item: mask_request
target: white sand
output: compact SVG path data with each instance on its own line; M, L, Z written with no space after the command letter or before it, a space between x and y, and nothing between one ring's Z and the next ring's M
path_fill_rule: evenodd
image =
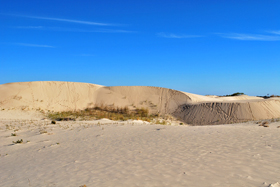
M35 187L54 186L61 187L70 186L77 187L82 185L111 187L158 186L196 186L239 187L274 186L279 187L280 177L280 127L280 122L271 123L267 128L259 126L253 122L239 124L212 126L175 126L153 125L140 121L116 122L105 120L86 122L59 122L52 124L47 120L39 120L35 118L32 120L0 119L0 187ZM24 139L22 144L13 144L20 139ZM10 136L14 132L18 136Z

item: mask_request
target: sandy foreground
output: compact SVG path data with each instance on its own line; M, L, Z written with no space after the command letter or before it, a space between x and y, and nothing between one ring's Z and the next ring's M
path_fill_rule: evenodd
M69 186L78 187L82 185L100 187L118 186L122 187L163 186L187 186L192 187L196 186L239 187L261 187L266 186L279 187L280 177L280 127L280 122L269 123L269 127L263 127L253 122L225 125L200 126L172 125L156 125L141 121L128 121L124 122L107 120L58 122L52 125L50 120L43 120L38 116L32 119L25 116L20 119L12 119L4 112L0 112L0 187L37 187L51 186L62 187ZM22 139L23 143L12 143Z

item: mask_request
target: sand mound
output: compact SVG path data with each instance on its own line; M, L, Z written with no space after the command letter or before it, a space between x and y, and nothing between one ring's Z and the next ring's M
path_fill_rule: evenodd
M107 87L103 88L110 91L111 96L107 96L104 98L98 97L100 101L105 101L104 99L107 99L107 104L114 102L115 105L120 106L130 105L137 108L148 108L152 112L164 114L168 114L173 112L181 105L187 103L192 102L192 99L187 95L179 91L174 90L170 89L157 87L139 86L116 86L114 87Z
M255 120L273 118L280 118L280 99L276 98L264 99L245 95L233 97L211 97L188 93L165 88L142 86L122 86L106 87L99 85L84 83L62 82L47 81L45 82L32 82L12 83L0 85L0 108L6 110L21 110L28 111L33 110L56 111L80 110L97 105L104 105L120 107L127 106L132 109L137 108L148 108L151 113L158 113L162 115L169 114L189 124L195 124L199 125L232 123L251 120Z
M48 110L55 111L72 110L81 109L89 106L90 104L95 102L96 98L95 94L98 89L103 87L99 85L85 83L61 82L48 81L40 82L28 82L12 83L0 85L0 107L3 109L11 109L34 110Z
M280 100L268 99L266 100L246 100L240 101L240 100L233 102L209 102L194 104L189 104L181 105L172 115L178 118L187 123L199 125L221 124L234 123L248 121L264 119L279 118L280 116Z

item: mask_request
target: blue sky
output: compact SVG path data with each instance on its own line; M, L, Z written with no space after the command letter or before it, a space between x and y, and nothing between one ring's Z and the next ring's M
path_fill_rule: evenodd
M164 87L202 95L211 94L222 95L240 92L250 95L280 94L280 0L148 0L120 0L116 1L110 0L99 1L93 0L39 0L14 0L12 1L1 1L0 12L0 84L11 82L42 81L61 81L84 82L110 86L126 85L130 86L135 85Z

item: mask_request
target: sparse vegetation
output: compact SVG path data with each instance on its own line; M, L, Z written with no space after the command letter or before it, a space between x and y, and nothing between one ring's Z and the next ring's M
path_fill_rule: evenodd
M20 140L14 141L13 142L13 143L18 144L19 144L23 143L23 139Z
M270 123L267 121L262 122L259 126L268 127L270 126L268 124Z
M11 133L11 136L17 136L16 133Z
M280 95L270 95L270 97L280 97Z
M245 95L245 94L241 92L238 92L234 93L230 95L224 95L223 97L237 96L244 95Z
M270 122L266 121L262 123L263 126L267 124L270 124L268 123Z
M280 95L271 95L267 94L266 96L258 96L256 97L261 97L265 99L276 97L280 97Z
M99 105L101 106L96 106L92 108L87 108L84 110L73 111L55 112L50 112L48 113L48 117L53 120L62 121L77 120L93 120L98 119L107 118L111 120L122 120L124 121L130 119L147 121L150 122L150 121L159 116L156 114L149 114L149 110L145 108L140 108L130 109L127 107L121 107L109 106Z

